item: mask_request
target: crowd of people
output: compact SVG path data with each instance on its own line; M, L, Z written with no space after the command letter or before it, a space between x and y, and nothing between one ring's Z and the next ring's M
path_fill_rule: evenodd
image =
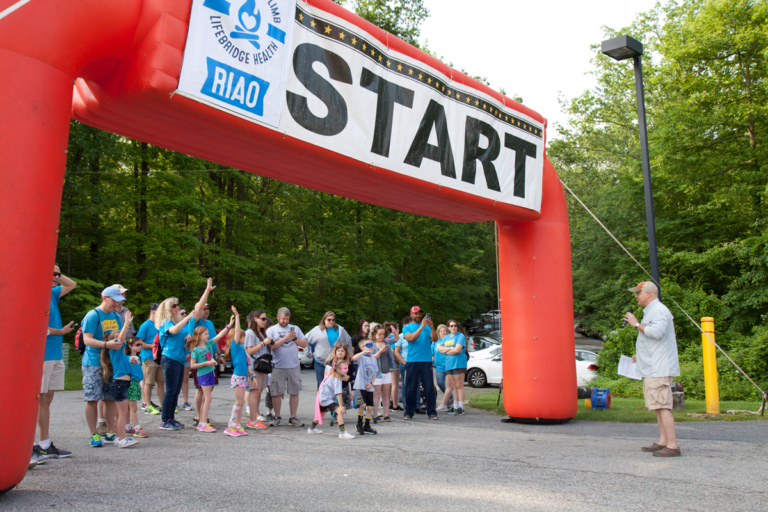
M147 320L135 331L132 312L125 307L127 289L117 283L102 290L99 305L85 314L79 335L84 345L81 370L86 421L89 429L89 445L96 448L110 443L122 448L135 446L139 439L151 436L140 424L139 409L148 415L161 415L160 430L177 431L186 427L176 419L180 394L183 400L181 409L195 412L192 426L202 433L218 432L209 419L212 393L226 360L231 361L232 373L229 384L233 391L233 405L223 433L233 438L248 435L246 429L263 430L280 425L286 412L286 425L302 427L306 424L298 416L299 392L303 389L298 348L312 351L318 390L315 402L315 415L306 433L319 434L325 412L330 414L330 426L338 425L340 439L352 439L356 436L345 429L345 412L356 408L357 420L354 431L358 436L378 434L372 424L392 421L391 411L404 411L403 420L411 420L417 412L437 421L437 410L463 415L463 384L467 366L467 348L461 325L453 319L435 330L431 318L415 305L401 322L374 323L362 319L352 337L337 321L331 310L305 335L299 327L290 323L289 308L279 308L273 323L262 309L251 311L242 322L238 309L232 305L230 321L218 332L209 318L209 295L215 288L211 277L198 301L188 313L174 296L150 305ZM55 266L38 419L39 442L33 446L31 466L51 458L68 458L72 453L56 447L49 438L50 406L55 390L64 390L63 336L74 330L74 321L64 326L57 306L61 298L78 286ZM438 386L446 394L442 404L436 408L433 358ZM194 409L189 400L190 373L195 390ZM266 415L260 411L263 394ZM282 401L287 392L287 411ZM158 403L152 402L154 390Z

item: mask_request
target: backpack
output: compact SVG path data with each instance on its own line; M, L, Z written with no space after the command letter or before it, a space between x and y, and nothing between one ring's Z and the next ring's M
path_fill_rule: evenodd
M75 347L81 356L83 356L85 351L86 346L84 338L84 334L82 325L77 331L75 337ZM96 311L99 318L99 325L101 322L100 314L98 308L94 308L94 311Z
M152 344L152 351L154 362L159 365L161 362L163 346L160 340L160 334L159 331L156 335Z

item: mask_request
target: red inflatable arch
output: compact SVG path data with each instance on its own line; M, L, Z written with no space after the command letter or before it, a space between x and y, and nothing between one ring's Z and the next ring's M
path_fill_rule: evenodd
M546 120L535 112L487 88L327 0L0 0L0 198L0 234L5 246L0 255L0 330L8 336L0 378L0 461L0 490L18 484L25 474L34 438L49 301L50 273L55 253L70 119L195 156L311 188L417 214L461 222L495 220L498 225L506 413L524 422L562 422L576 416L576 394L570 249L565 198L557 176L544 151Z

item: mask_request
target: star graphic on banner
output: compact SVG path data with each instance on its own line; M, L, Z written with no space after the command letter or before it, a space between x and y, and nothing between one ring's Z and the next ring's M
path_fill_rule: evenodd
M518 119L517 124L519 126L521 126L521 123Z
M461 99L461 96L458 92L456 95L456 99L459 100Z
M485 110L487 106L485 105L487 104L483 103L483 109Z
M390 59L389 61L388 59L386 63L388 67L391 67L391 64Z
M419 73L418 78L421 80L423 76L422 73Z
M382 60L382 56L383 55L379 54L378 59L379 62L383 61Z
M448 93L449 96L453 95L452 94L452 92L449 88Z
M470 103L471 99L470 96L467 96L466 101L468 103Z
M303 13L300 13L299 19L303 22Z
M502 114L500 113L498 113L498 117L501 119L502 118Z
M313 20L311 20L310 24L313 29L316 25L315 21Z
M351 43L353 46L356 45L357 41L355 40L357 39L353 37L353 41L352 39Z
M479 104L479 100L475 100L475 105L478 106Z
M444 93L445 89L445 86L442 86L442 90Z
M428 81L429 85L430 83L431 85L432 79L430 76L427 81Z
M399 63L397 67L398 71L402 71L402 65L400 64Z
M436 81L435 84L436 88L439 88L439 84L440 85L438 81Z
M409 75L413 75L413 70L411 69L413 68L409 69L408 73Z
M365 51L367 47L367 46L364 42L362 45L362 50Z
M331 27L330 26L326 26L325 29L324 28L326 34L330 34L331 30Z
M505 121L509 121L508 115L507 117L505 114Z
M339 34L339 38L343 40L345 38L345 34L342 32Z
M375 56L375 51L373 48L371 51L371 56Z

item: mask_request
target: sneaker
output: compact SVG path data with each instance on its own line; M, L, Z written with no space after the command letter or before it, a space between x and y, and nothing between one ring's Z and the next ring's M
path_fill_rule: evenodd
M455 410L452 406L446 413L447 414L455 414Z
M187 402L185 402L182 407L184 411L192 411L193 409L191 405Z
M366 433L373 434L377 434L377 431L370 426L370 424L365 424L363 428L363 431Z
M374 418L373 419L374 424L378 424L379 422L383 420L383 416L381 415L379 415Z
M139 429L134 429L134 437L139 438L145 438L149 437L149 434L142 428L137 428Z
M444 405L441 405L436 408L436 411L448 411L448 407Z
M268 427L259 421L254 422L248 421L246 425L246 428L255 429L267 429Z
M271 427L276 427L280 424L281 420L281 417L274 417L270 424Z
M382 421L386 422L390 422L392 421L390 417L391 416L386 416L382 418Z
M33 446L32 455L31 454L29 469L35 467L36 465L45 463L46 458L41 455L39 445Z
M165 422L161 422L159 429L164 430L174 431L180 429L171 421L167 421Z
M97 433L96 433L91 436L90 435L89 443L90 447L102 447L103 445L101 438L101 436Z
M134 439L129 437L126 437L125 439L119 440L115 443L118 448L127 448L133 446L139 442Z
M248 434L242 427L241 425L238 425L235 427L234 428L240 436L247 436Z
M224 434L233 437L239 437L240 433L232 427L229 427L224 430Z
M346 432L343 432L339 433L339 438L345 440L353 439L356 437L355 436L345 431Z
M266 417L266 420L271 421L273 421L278 418L276 417L271 413L268 413ZM264 420L259 420L262 421Z
M307 433L310 434L321 434L324 432L320 429L316 428L308 428Z
M128 434L132 434L134 433L134 429L132 425L126 425L125 430L126 433Z
M174 419L169 421L174 424L177 428L178 429L182 429L186 427L184 426L186 425L182 424Z
M455 409L455 415L463 415L464 413L464 412L463 408L459 407L461 408Z
M408 420L412 420L412 416L410 415L404 415L403 418L403 420L410 421Z
M262 415L258 415L257 420L257 422L263 422L268 421L268 418Z
M299 419L297 417L293 417L288 420L289 425L298 427L302 427L304 426L304 422L303 422Z
M146 411L147 407L147 405L143 403L141 403L141 409L142 411Z
M103 435L107 434L107 426L106 422L102 421L98 423L97 424L96 433L103 436Z
M209 433L216 432L217 429L213 428L210 424L206 424L200 423L199 424L197 428L199 431Z
M102 439L103 443L113 444L116 440L116 434L106 434L102 436Z
M359 435L364 435L364 429L362 424L358 423L356 426L356 433Z
M52 442L48 449L42 449L38 444L37 446L38 452L41 457L45 459L54 458L65 458L69 457L73 454L69 451L57 449Z
M157 415L161 414L161 410L156 407L152 405L148 405L145 410L145 414L156 415Z
M429 418L431 420L438 420L438 416L436 414L434 415L430 415Z

